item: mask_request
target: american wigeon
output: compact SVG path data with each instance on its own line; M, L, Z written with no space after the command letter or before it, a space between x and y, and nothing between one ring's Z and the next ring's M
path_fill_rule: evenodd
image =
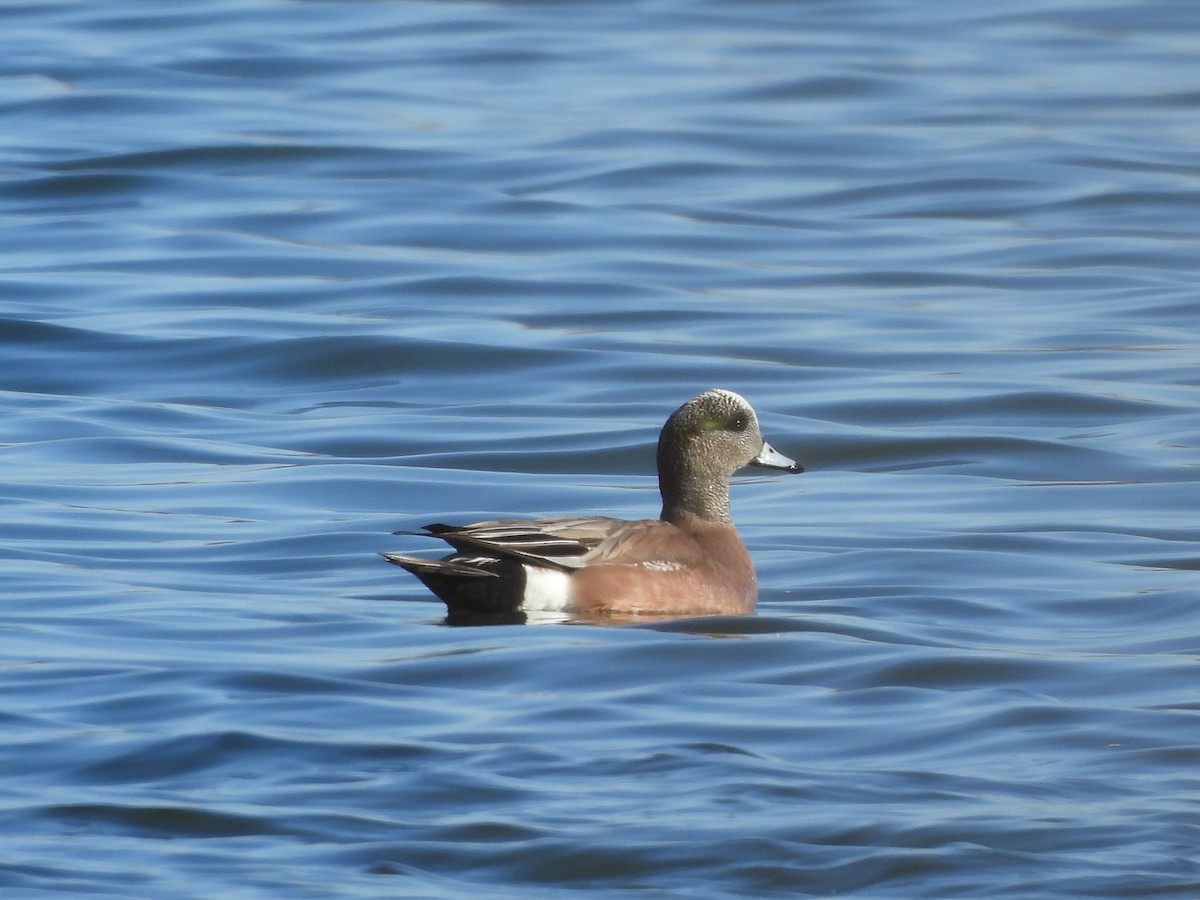
M447 604L451 619L520 617L526 611L552 611L579 615L642 614L682 616L750 614L756 606L757 583L750 557L729 516L729 478L738 470L751 464L798 473L802 467L764 442L754 409L738 393L714 388L686 402L668 418L658 438L657 467L663 505L660 519L630 521L605 517L563 517L534 520L495 520L460 526L432 524L420 532L397 532L439 537L456 551L439 560L384 552L384 559L411 572Z

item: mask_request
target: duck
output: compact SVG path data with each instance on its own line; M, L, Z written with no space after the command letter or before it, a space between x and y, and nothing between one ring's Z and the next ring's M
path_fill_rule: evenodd
M417 531L395 532L440 539L454 551L438 559L385 551L381 557L413 574L446 605L448 622L525 621L529 613L556 613L571 617L686 617L751 615L756 609L758 589L752 560L730 517L729 482L733 474L750 465L796 474L805 471L799 463L774 449L762 436L756 412L745 398L729 389L713 388L693 397L670 414L659 434L656 462L662 506L658 519L628 520L591 514L533 519L497 519L461 525L430 524Z

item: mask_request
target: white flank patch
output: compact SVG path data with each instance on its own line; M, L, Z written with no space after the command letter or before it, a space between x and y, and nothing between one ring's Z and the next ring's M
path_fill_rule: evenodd
M538 567L524 566L526 577L526 584L522 608L526 610L563 611L568 608L572 600L569 576L566 572Z

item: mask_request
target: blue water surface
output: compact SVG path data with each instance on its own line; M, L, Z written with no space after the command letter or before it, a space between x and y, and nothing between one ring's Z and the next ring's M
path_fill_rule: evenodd
M1014 0L986 5L898 0L540 2L212 0L183 4L42 0L0 6L6 51L0 59L0 551L4 602L0 659L0 884L6 897L571 897L1146 897L1200 896L1200 483L1200 55L1200 5L1164 0ZM775 446L805 463L802 477L740 476L732 512L756 562L762 592L756 617L665 622L449 628L439 601L375 553L420 546L391 532L432 522L576 512L641 518L658 512L653 441L670 410L712 385L745 393Z

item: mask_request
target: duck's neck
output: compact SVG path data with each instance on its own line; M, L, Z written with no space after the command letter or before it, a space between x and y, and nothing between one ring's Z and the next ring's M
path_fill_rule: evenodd
M704 482L693 480L675 484L662 483L663 503L661 519L674 524L680 524L689 519L702 521L715 524L731 524L728 489L727 484L713 485L709 484L707 488L698 487Z

